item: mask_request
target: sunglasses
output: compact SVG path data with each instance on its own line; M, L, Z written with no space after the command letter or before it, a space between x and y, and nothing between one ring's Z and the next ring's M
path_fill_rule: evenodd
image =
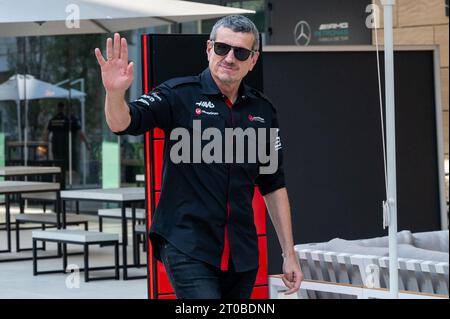
M236 47L220 42L212 41L215 54L219 55L220 56L226 56L229 52L232 48L233 49L233 53L236 59L240 61L246 61L252 53L253 54L257 52L257 51L244 48L240 47Z

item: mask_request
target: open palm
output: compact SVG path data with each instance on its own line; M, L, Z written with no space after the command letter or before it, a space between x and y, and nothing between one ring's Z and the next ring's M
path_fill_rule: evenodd
M105 60L99 48L95 48L95 54L98 62L101 68L102 81L106 91L109 93L123 93L130 87L134 77L133 62L128 63L128 52L127 43L125 38L120 38L120 34L116 33L114 35L114 47L113 44L113 40L110 38L107 39L106 48L106 52L107 60Z

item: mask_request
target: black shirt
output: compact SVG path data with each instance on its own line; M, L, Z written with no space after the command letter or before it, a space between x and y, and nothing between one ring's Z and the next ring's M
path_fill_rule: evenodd
M238 98L233 105L219 90L208 69L196 76L171 79L137 100L129 103L131 122L127 129L116 134L138 135L158 126L165 132L164 156L161 192L159 202L152 220L150 235L155 256L159 259L158 244L158 236L161 236L187 255L223 269L223 257L228 247L236 272L242 272L258 268L258 244L252 205L255 184L257 184L262 196L285 186L282 164L281 144L279 138L272 139L267 132L265 144L277 150L278 165L274 174L259 174L261 161L238 163L234 154L233 162L193 163L191 153L189 162L174 163L170 156L171 149L180 139L170 140L170 134L174 128L184 127L191 135L195 133L196 128L193 121L200 120L202 133L205 128L212 127L218 128L224 137L225 128L274 128L278 128L276 112L271 102L260 92L243 84L240 86ZM209 141L201 140L202 149ZM225 138L222 138L222 149L225 150ZM193 151L193 141L189 150Z
M52 133L52 137L51 139L53 155L54 159L63 160L67 168L68 167L69 145L69 124L72 134L72 148L73 154L72 158L76 159L74 150L75 150L77 132L82 128L79 121L76 117L72 115L70 119L63 113L59 111L54 117L50 119L47 127L48 131Z

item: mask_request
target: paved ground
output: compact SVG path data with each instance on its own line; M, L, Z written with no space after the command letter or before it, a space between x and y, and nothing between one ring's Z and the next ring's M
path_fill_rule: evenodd
M144 279L124 281L122 279L118 281L113 280L99 281L84 283L83 278L83 273L80 273L79 288L74 287L73 275L65 274L53 274L33 276L32 271L32 260L17 262L0 262L0 299L9 298L61 298L66 299L81 298L88 299L119 298L136 299L147 298L147 281ZM90 250L90 265L95 266L113 265L113 248L93 246ZM38 261L39 270L57 269L62 267L62 259L47 259ZM120 225L118 220L104 220L104 232L120 233ZM21 246L31 247L31 231L21 231ZM69 256L69 264L83 266L82 255ZM89 216L89 229L98 231L98 224L96 216ZM1 253L0 260L14 256L31 256L31 252L9 254ZM0 250L6 248L6 232L0 229ZM146 267L138 269L129 269L129 275L146 275ZM48 243L46 252L39 252L43 254L54 254L56 250L56 244ZM91 272L90 276L112 275L112 270ZM40 208L29 207L26 213L43 212ZM4 222L4 206L0 206L0 222ZM70 251L81 251L80 246L68 246ZM128 250L129 262L132 262L131 245ZM18 213L17 207L12 206L12 212L13 216ZM141 261L145 259L145 253L141 253ZM14 232L12 246L15 247ZM121 250L119 250L121 260Z

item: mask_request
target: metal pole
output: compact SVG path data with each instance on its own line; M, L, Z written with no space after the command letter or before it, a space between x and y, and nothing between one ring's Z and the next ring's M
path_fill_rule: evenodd
M18 130L18 138L20 142L23 142L22 133L21 116L21 108L20 97L19 95L19 100L16 101L17 112ZM17 81L19 81L19 78L17 78ZM18 77L19 77L19 75L15 75ZM19 86L19 82L17 82L18 84Z
M69 155L68 161L69 159L69 183L71 189L73 185L72 176L72 164L73 166L72 159L72 117L71 119L72 111L72 107L71 86L71 75L70 77L71 71L71 50L69 50L68 55L68 63L67 68L69 75L69 97L68 95L69 100L68 121L68 138L69 152L68 157ZM69 40L69 47L71 43L70 37Z
M24 92L25 118L24 140L24 153L23 151L24 159L24 165L27 166L28 156L28 146L27 148L28 140L28 103L27 90L26 83L28 70L27 69L27 59L26 55L27 45L27 37L25 37L24 40L24 55L23 53L24 61Z
M83 185L86 185L87 170L86 149L86 144L82 142L81 146L82 152L82 164L83 170L82 168L83 174ZM86 136L85 123L85 99L84 96L81 100L81 121L82 131ZM85 85L84 78L80 79L81 91L85 94L85 90L84 83Z
M393 38L393 7L396 0L382 0L384 8L384 36L385 80L386 108L386 130L387 160L388 196L387 201L389 209L389 281L391 298L398 299L398 264L397 241L397 201L396 178L396 153L395 130L395 102L394 79L394 61Z

